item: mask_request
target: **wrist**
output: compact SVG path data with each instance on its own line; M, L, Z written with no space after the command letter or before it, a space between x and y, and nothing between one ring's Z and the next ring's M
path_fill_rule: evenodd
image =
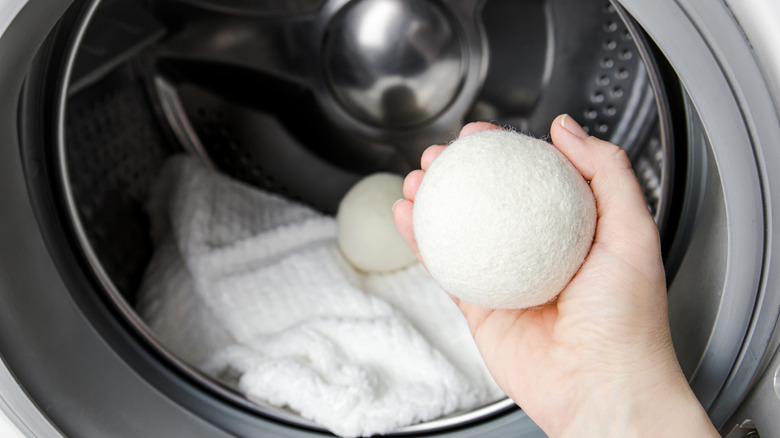
M549 435L555 437L643 437L676 436L719 437L717 432L689 386L678 366L671 372L657 373L653 376L630 376L626 378L615 378L592 385L583 397L579 407L574 407L572 415L550 428Z

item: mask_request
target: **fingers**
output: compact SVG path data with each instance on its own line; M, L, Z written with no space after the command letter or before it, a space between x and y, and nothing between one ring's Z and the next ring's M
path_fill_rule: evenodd
M393 214L396 227L404 240L421 263L423 262L421 258L416 240L414 235L412 215L413 203L408 200L402 200L393 207Z
M417 169L407 176L404 183L404 195L408 200L413 200L420 183L424 174ZM422 171L426 171L438 155L445 150L446 146L442 145L435 145L427 148L423 153L421 157L421 167ZM487 130L502 129L494 124L483 122L474 122L468 124L460 131L459 136L460 137Z
M407 200L414 201L417 192L424 176L425 171L417 169L411 172L407 176L404 180L403 187L403 195Z
M423 153L421 157L421 170L427 170L430 166L433 161L447 146L441 145L435 145L427 148Z
M599 222L597 233L597 239L613 238L630 239L629 234L641 231L645 234L652 228L653 233L657 232L643 195L626 153L619 147L613 144L587 135L580 125L568 115L563 115L556 118L551 127L551 136L554 144L589 182L597 203Z
M489 130L503 129L494 124L486 122L473 122L464 126L457 137L461 137L478 132ZM447 146L442 145L436 145L428 148L423 152L421 159L421 169L426 171L433 161Z
M413 210L413 203L425 173L435 159L447 147L442 145L436 145L428 148L424 151L421 157L421 169L415 170L408 174L403 183L403 194L405 198L396 204L393 209L394 221L401 235L418 259L422 262L414 235L412 214ZM477 122L466 125L461 131L459 136L463 136L482 131L494 129L500 129L498 126L484 122Z
M459 133L459 137L466 136L478 132L490 130L503 129L494 124L486 122L473 122L464 126Z
M623 160L618 155L621 149L614 144L600 140L594 137L590 137L578 123L568 115L560 115L553 121L550 131L553 144L562 152L587 180L592 180L599 166L604 167L605 165L610 168L617 167L624 167L630 169L630 163L627 159ZM608 159L605 155L614 155Z

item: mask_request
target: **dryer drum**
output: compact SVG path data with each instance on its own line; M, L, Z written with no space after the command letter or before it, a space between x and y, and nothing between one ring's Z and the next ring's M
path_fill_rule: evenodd
M150 382L163 388L184 384L194 389L172 390L172 398L194 396L241 409L246 426L235 426L243 434L259 421L271 420L307 431L318 427L285 410L250 402L171 353L134 312L135 295L153 250L144 204L166 158L181 151L196 155L206 164L237 179L333 214L343 194L362 176L379 170L403 174L415 168L425 146L449 142L463 123L484 119L544 138L555 115L566 112L578 119L589 132L622 145L630 155L650 209L665 239L668 259L680 259L669 248L686 249L675 236L680 225L681 195L672 193L674 179L686 179L689 152L676 143L672 121L682 116L682 94L636 23L618 6L602 0L510 0L419 2L405 0L303 1L105 0L75 3L38 57L36 70L49 86L39 91L50 99L52 114L45 114L57 135L24 143L26 161L44 163L45 183L32 182L55 206L44 223L58 223L69 239L50 243L73 261L62 269L79 269L79 285L72 288L80 300L100 300L106 314L131 336L109 342L134 343L128 361L140 363ZM510 399L474 411L403 429L398 433L446 431L505 414L514 408ZM360 38L360 24L381 10L391 12L386 35L377 30L377 43ZM200 414L205 408L192 400L181 402ZM35 94L37 85L31 83L26 95ZM672 277L677 266L667 266Z
M776 24L780 8L775 0L654 0L577 1L559 0L438 0L429 2L362 0L103 0L0 0L0 207L0 429L5 433L6 416L26 436L322 436L322 430L287 412L253 404L185 363L158 342L133 309L138 282L152 251L143 205L164 158L184 150L231 176L330 212L350 181L377 169L403 173L413 166L422 147L451 139L465 120L488 119L544 136L550 119L559 112L568 112L595 132L627 147L663 235L672 336L679 362L699 400L722 433L742 436L779 431L780 389L778 252L780 173L771 171L780 163L780 57ZM403 430L397 434L458 437L481 436L543 436L524 413L507 402Z
M59 174L54 181L75 239L75 251L83 254L87 274L97 281L94 292L106 298L120 319L162 360L209 392L252 412L309 427L314 426L282 410L250 403L168 352L133 312L134 295L153 251L144 204L165 157L183 150L194 153L211 166L238 179L333 213L345 191L362 175L376 171L409 172L426 145L447 142L460 125L471 120L489 120L543 137L554 114L567 112L577 117L592 134L620 143L629 152L655 218L661 226L669 215L673 158L670 108L649 46L633 23L623 19L613 4L570 0L514 2L506 1L433 3L429 11L402 0L343 2L216 2L189 0L133 2L105 1L88 5L70 46L58 114L62 134L55 149L47 149ZM370 19L376 7L388 9L430 28L420 34L408 33L397 42L384 34L386 47L374 47L354 36L360 20ZM418 431L452 427L502 411L512 402L501 402L478 411L408 429ZM432 45L428 52L414 50L418 42ZM382 89L389 78L398 80L394 87Z

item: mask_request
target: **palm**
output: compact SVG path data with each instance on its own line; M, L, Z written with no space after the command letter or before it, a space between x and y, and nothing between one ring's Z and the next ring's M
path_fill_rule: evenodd
M467 320L478 347L498 384L521 406L528 399L535 400L550 399L561 405L581 384L584 379L625 359L625 345L630 346L634 357L647 360L652 352L648 350L665 326L657 323L660 309L658 299L638 300L622 291L639 289L640 283L650 281L645 275L629 276L635 278L627 285L605 272L602 265L607 264L613 268L621 262L597 245L580 271L556 301L538 308L521 310L490 310L457 300L460 308ZM616 357L615 351L620 351L620 357Z

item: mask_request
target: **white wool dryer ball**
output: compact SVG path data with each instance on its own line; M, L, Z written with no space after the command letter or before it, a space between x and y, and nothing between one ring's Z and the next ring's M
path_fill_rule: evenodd
M338 245L345 258L355 267L361 271L375 273L388 272L402 268L415 262L416 258L399 233L394 223L392 207L396 200L403 198L403 177L388 173L376 173L362 179L350 189L340 203L337 214L338 234Z
M415 235L421 255L431 275L445 290L467 302L488 308L521 309L545 304L557 296L581 266L592 244L597 218L595 200L587 182L568 160L550 143L521 134L500 130L489 130L467 135L455 141L438 156L427 171L415 198L413 216Z

